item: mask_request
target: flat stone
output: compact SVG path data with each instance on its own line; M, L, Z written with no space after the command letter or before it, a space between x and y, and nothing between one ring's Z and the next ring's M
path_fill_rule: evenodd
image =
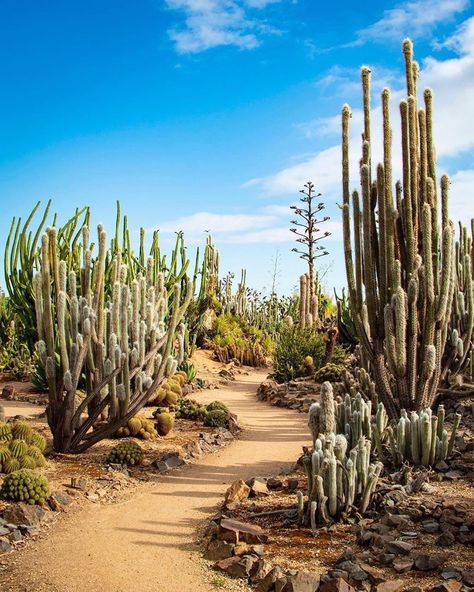
M438 522L434 521L426 521L428 522L423 522L422 527L425 532L430 533L434 533L438 532L440 527Z
M0 527L0 537L5 536L9 534L10 534L10 529L4 527Z
M463 570L462 573L462 582L468 586L474 587L474 570Z
M436 555L420 554L415 557L414 562L416 568L422 571L427 571L436 569L443 565L445 561L445 557L441 555Z
M269 495L269 491L266 482L262 480L258 479L252 479L250 485L249 483L250 489L249 497L259 497Z
M227 570L227 574L235 578L244 579L248 579L252 571L254 566L258 560L256 557L249 555L245 555L240 557L238 562L232 562Z
M388 580L377 585L376 588L376 592L397 592L404 588L404 582L398 579L396 580Z
M384 566L388 566L388 565L392 564L396 556L395 554L391 553L384 553L380 555L379 554L378 559L379 563Z
M446 531L441 534L438 538L436 542L436 544L442 547L447 547L452 546L455 542L456 538L452 532Z
M393 541L389 541L385 543L385 549L390 553L397 555L408 555L413 548L412 544L405 541L399 540L395 540Z
M226 518L221 520L220 524L219 537L222 538L221 534L226 538L223 540L230 540L225 536L230 533L231 537L233 538L232 542L238 543L239 542L245 542L251 544L260 544L268 542L268 536L263 529L259 526Z
M254 566L252 573L249 579L249 581L253 584L257 583L264 579L271 570L273 566L265 559L259 559Z
M280 479L276 478L269 478L267 481L267 487L272 490L279 490L283 488L283 483Z
M233 482L226 492L225 497L225 505L228 506L241 502L245 500L249 497L250 491L250 487L241 479Z
M414 562L412 559L404 557L397 557L393 562L393 567L397 573L405 573L409 571L413 568Z
M204 554L205 559L212 561L217 561L231 557L234 555L234 545L223 540L212 540L208 545Z
M0 537L0 553L5 553L10 552L14 549L13 548L10 543L7 539L2 537L1 539Z
M173 453L171 453L165 456L161 459L165 462L168 469L172 469L177 468L186 464L186 461L177 454Z
M230 568L233 564L237 564L241 559L240 557L236 556L232 556L221 560L214 564L214 569L221 572L228 573Z
M282 587L282 592L317 592L319 585L319 576L316 575L309 572L299 571L294 575L287 577L287 581L283 588Z
M319 592L355 592L355 588L349 585L345 579L338 577L340 578L334 578L324 582L320 584Z
M18 503L7 507L3 513L3 517L7 522L15 524L15 525L34 526L38 525L45 516L45 510L37 505L30 505L22 503Z
M21 541L24 537L19 529L14 529L16 530L11 531L9 535L7 537L10 542L13 543Z
M441 577L445 580L453 579L460 580L462 579L462 572L459 570L455 568L451 568L447 567L441 572Z
M65 493L58 491L54 491L48 499L48 504L50 508L54 511L59 511L69 504L73 501L71 497Z
M283 571L278 565L270 570L262 580L257 584L256 588L256 592L269 592L274 589L276 582L281 579L284 575Z
M382 522L390 526L397 528L405 528L410 525L410 518L408 515L394 514L387 514L382 521Z
M262 558L264 554L264 545L259 544L255 545L250 545L244 542L239 542L234 548L234 554L239 555L254 554Z

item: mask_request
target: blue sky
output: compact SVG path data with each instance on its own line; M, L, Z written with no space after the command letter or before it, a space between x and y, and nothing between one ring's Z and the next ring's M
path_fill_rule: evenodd
M452 218L474 216L474 16L469 0L425 0L396 3L384 1L322 3L310 0L88 0L79 2L0 0L1 109L0 130L0 246L2 250L11 216L27 214L36 201L50 198L63 220L77 206L92 205L93 219L112 231L116 198L121 200L132 230L161 228L163 242L170 242L174 230L184 229L191 247L204 241L204 229L211 229L221 252L222 271L248 269L249 284L261 289L270 285L272 261L279 252L279 291L290 292L304 267L293 253L288 225L290 209L302 184L310 178L325 196L332 234L326 245L331 254L319 262L329 269L325 279L328 289L345 284L339 216L340 186L339 112L344 101L352 104L354 138L360 130L359 67L367 63L373 70L375 107L384 84L394 89L394 127L403 68L400 44L405 35L413 38L424 84L435 89L436 138L440 167L452 176ZM360 157L355 144L353 163Z

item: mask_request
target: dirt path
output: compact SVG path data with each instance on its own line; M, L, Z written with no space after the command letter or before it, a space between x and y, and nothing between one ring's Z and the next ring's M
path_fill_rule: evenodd
M133 592L209 592L214 588L196 550L196 531L204 520L213 514L229 484L236 479L271 474L295 461L302 445L308 440L305 416L257 402L255 395L258 385L266 377L262 371L240 376L238 382L217 391L205 391L201 398L206 401L221 399L237 414L244 429L240 439L228 447L206 457L197 463L158 478L156 483L143 485L141 492L125 502L110 506L90 507L64 519L44 538L11 555L6 571L0 574L0 590L7 592L40 592Z

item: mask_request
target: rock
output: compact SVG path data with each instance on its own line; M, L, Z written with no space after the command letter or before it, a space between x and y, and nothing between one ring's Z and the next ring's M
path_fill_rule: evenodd
M0 537L1 537L8 535L10 533L10 529L2 526L0 526Z
M446 567L441 573L441 577L445 580L454 579L461 580L462 578L462 572L460 571L456 568L452 568Z
M243 542L251 544L260 544L268 542L268 536L263 529L259 526L226 518L221 520L219 531L219 538L236 543Z
M448 547L454 544L454 543L456 539L453 533L448 531L441 533L436 542L437 545L444 547Z
M445 557L441 555L437 555L419 554L414 559L414 563L416 568L422 571L427 571L436 569L443 565L445 561Z
M422 523L422 527L425 532L431 533L435 533L439 531L439 523L435 521L426 521Z
M319 592L355 592L355 588L349 585L344 579L339 577L340 578L333 578L321 584L320 583Z
M294 491L299 488L298 487L299 483L298 479L294 478L289 478L287 482L287 486L290 491Z
M233 577L241 579L248 579L250 576L252 571L258 560L256 557L249 555L245 555L240 557L238 562L232 562L227 570L227 574Z
M442 472L445 472L449 470L449 466L446 462L441 460L442 461L437 462L435 466L435 469Z
M378 560L381 565L387 566L391 564L394 560L396 556L392 553L384 553L378 556Z
M256 588L256 592L268 592L274 589L275 583L279 580L284 576L283 571L278 565L270 570L262 580L257 584Z
M287 577L287 581L283 588L282 587L282 592L315 592L318 590L319 582L319 576L316 575L309 572L299 571L294 575Z
M229 507L243 501L249 497L250 491L250 487L241 479L233 482L226 492L225 497L225 505Z
M404 528L410 525L410 518L408 515L396 514L388 514L383 518L382 522L388 525L399 529Z
M214 564L213 568L218 571L225 572L223 573L228 573L231 568L232 564L237 564L241 559L240 557L236 556L232 556L221 560Z
M463 583L467 585L467 586L474 587L474 570L463 570L462 573L462 579Z
M10 385L7 385L3 387L2 392L2 398L6 400L14 400L15 396L15 392L14 387Z
M264 579L271 570L272 566L267 560L263 559L259 559L256 563L254 567L249 581L253 584L257 583Z
M38 526L33 526L19 525L18 528L23 535L28 535L33 536L39 534L40 530Z
M280 479L276 478L269 478L267 481L267 487L271 490L279 490L283 488L283 483Z
M14 549L13 548L10 543L6 538L2 537L0 539L0 553L5 553L10 552Z
M177 468L187 463L186 462L186 461L177 454L175 453L170 453L166 455L161 459L165 462L168 469L172 469Z
M241 542L234 546L234 555L239 555L254 554L260 557L264 556L264 545L250 545L244 542Z
M250 486L250 490L249 497L259 497L269 495L269 491L265 480L259 478L255 478L250 480L247 484Z
M7 507L2 514L5 521L16 525L27 526L37 526L45 516L45 510L37 505L30 505L22 503L18 503Z
M385 549L390 553L397 555L408 555L413 547L412 544L405 541L399 540L395 540L393 541L389 541L385 542Z
M462 478L463 475L460 471L456 470L448 470L444 475L445 478L451 480L457 480L461 478Z
M19 529L13 529L7 537L9 541L9 542L13 543L21 541L24 537Z
M48 504L50 508L54 511L59 511L63 508L68 505L72 502L72 498L68 495L64 493L59 491L54 491L50 496L48 500Z
M396 580L388 580L377 585L376 588L376 592L397 592L404 588L404 582L398 579Z
M437 585L431 588L430 589L431 592L457 592L461 589L462 585L461 583L453 579L448 581Z
M234 545L223 540L212 540L208 545L204 554L204 558L212 561L217 561L231 557L234 555Z
M397 573L405 573L409 571L413 568L414 562L413 560L405 557L397 557L393 562L393 567Z

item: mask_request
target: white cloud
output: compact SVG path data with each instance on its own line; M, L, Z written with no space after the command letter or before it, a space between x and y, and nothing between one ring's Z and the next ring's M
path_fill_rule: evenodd
M450 199L450 215L453 220L460 220L466 225L470 225L470 221L474 216L473 200L474 192L474 170L461 170L451 176Z
M164 232L172 232L180 230L186 233L201 233L207 230L213 233L223 233L247 230L254 228L260 228L269 226L274 220L274 216L264 215L226 214L217 214L206 212L198 212L189 216L181 217L171 221L167 222L160 226L160 230Z
M362 44L368 41L381 41L398 40L406 36L418 37L431 31L434 26L440 23L444 23L469 6L469 0L410 0L384 12L382 18L371 25L357 32L355 41L352 45Z
M253 18L248 15L250 9L262 9L273 3L279 2L282 0L164 0L170 9L183 11L185 18L184 26L171 28L168 32L170 37L175 42L176 50L180 53L198 53L214 47L230 45L243 49L253 49L260 45L259 35L265 33L273 33L277 31L259 18Z
M474 148L474 17L470 17L444 44L456 52L456 56L446 59L427 58L422 64L420 88L431 86L434 92L435 132L435 142L438 156L442 161L464 155ZM265 195L276 195L293 194L310 178L325 198L341 202L341 149L339 143L310 156L294 165L290 165L270 176L250 180L247 185L259 186ZM452 217L456 218L461 215L464 206L457 206L457 191L461 193L460 204L467 204L465 195L474 195L474 171L464 170L457 173L455 169L450 171L452 175ZM351 124L351 174L353 178L353 186L357 186L358 162L360 155L360 134L362 130L362 114L360 109L354 109ZM392 93L391 110L393 134L393 146L394 180L399 179L401 163L398 101L401 97L401 90ZM380 162L382 155L381 111L378 100L373 100L376 106L372 113L373 163ZM331 133L340 134L340 114L313 124L307 131L309 137ZM474 214L471 204L467 211Z

